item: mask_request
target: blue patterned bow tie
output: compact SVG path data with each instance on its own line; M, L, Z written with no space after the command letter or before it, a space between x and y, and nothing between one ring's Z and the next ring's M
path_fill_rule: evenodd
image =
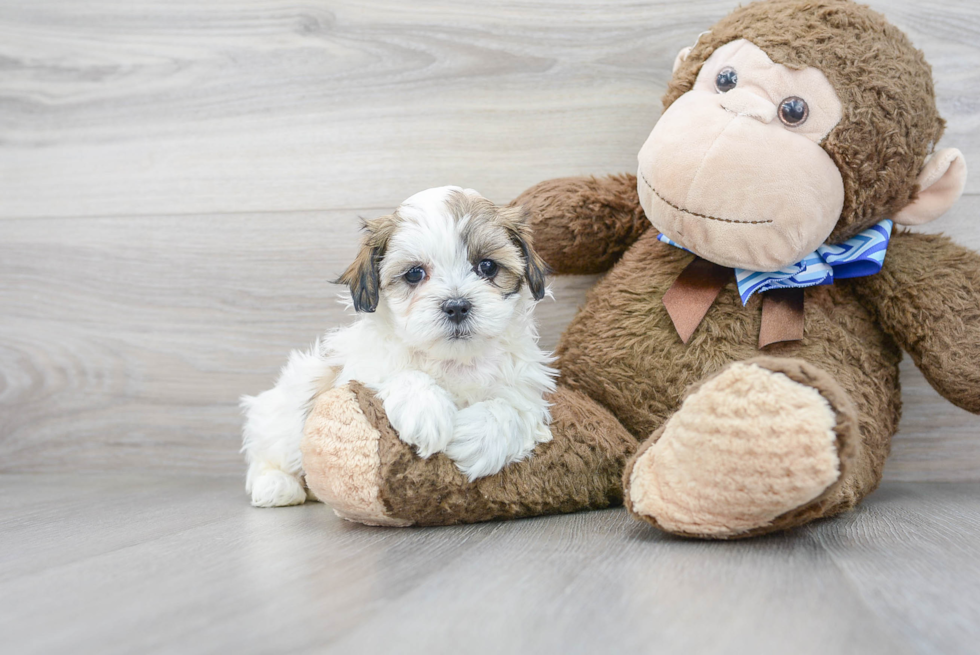
M773 272L761 272L734 268L739 294L744 305L754 293L784 288L799 288L832 284L835 280L873 275L881 270L892 230L893 221L886 219L837 246L825 244L799 262ZM687 250L661 233L657 238L667 244Z

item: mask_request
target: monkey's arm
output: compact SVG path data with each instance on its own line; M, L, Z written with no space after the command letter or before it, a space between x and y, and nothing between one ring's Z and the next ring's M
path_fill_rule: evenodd
M958 245L944 236L897 232L892 237L882 271L875 275L854 280L855 288L868 306L872 307L884 328L912 358L932 386L953 404L974 413L980 413L980 254Z
M589 176L562 178L541 182L522 193L512 204L524 206L529 211L535 249L556 274L594 274L607 271L650 226L638 199L635 175L623 174L598 178Z

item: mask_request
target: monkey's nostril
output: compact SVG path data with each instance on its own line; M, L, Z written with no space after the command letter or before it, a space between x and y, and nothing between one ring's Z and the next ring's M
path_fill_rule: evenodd
M445 301L441 307L444 312L450 321L456 324L460 323L467 318L472 306L468 300L461 298L456 298Z

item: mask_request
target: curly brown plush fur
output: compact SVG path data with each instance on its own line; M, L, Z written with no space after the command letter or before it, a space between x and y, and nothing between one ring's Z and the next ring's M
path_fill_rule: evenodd
M761 322L761 301L755 296L743 308L733 280L722 291L689 343L682 344L660 298L694 256L658 241L653 231L640 238L614 269L591 290L585 304L564 333L558 348L561 383L581 392L608 408L638 440L645 440L673 414L688 391L732 362L748 360L758 356L757 338ZM857 299L852 283L806 289L806 336L802 341L774 344L764 350L768 355L812 362L831 375L861 409L859 424L868 460L855 469L851 504L876 487L889 450L890 436L896 431L901 409L897 367L902 355L897 344L876 325L873 314ZM886 258L886 267L892 268L892 261Z
M640 204L635 175L624 174L598 179L594 177L564 178L542 182L515 199L511 205L523 206L534 216L551 216L558 220L545 222L537 221L535 225L535 241L539 255L559 274L596 274L608 270L650 225ZM580 216L589 216L589 221L574 220Z
M638 444L613 417L589 398L568 389L560 389L552 396L554 439L537 447L532 457L507 467L499 474L470 482L443 453L422 460L400 439L388 421L380 399L356 381L348 388L336 389L321 396L312 409L302 447L307 479L312 491L344 517L373 525L420 526L445 525L605 508L622 503L621 471Z
M888 23L883 15L848 0L812 1L786 0L779 2L756 2L737 9L717 23L709 33L703 34L673 76L662 102L665 109L692 87L702 65L717 48L736 39L747 39L764 51L775 62L794 68L814 67L825 74L838 93L845 110L841 121L822 144L844 176L845 199L842 217L827 242L840 243L908 204L916 193L916 179L924 161L942 135L945 124L937 111L930 65L902 32Z
M475 521L599 507L626 499L639 518L688 537L739 538L788 528L850 509L877 487L902 410L898 368L904 348L939 392L962 408L980 413L980 256L941 237L895 232L880 274L805 289L804 339L758 348L763 302L756 294L743 307L732 276L686 344L682 342L662 302L665 293L695 256L659 241L644 217L632 175L603 178L569 178L544 182L526 191L515 202L528 208L540 255L558 273L596 273L608 270L564 333L558 347L559 389L553 396L554 442L539 447L532 458L469 486L444 456L421 461L386 430L380 406L362 403L381 439L376 485L388 521L434 524ZM868 8L843 0L771 0L739 8L704 35L677 72L664 101L667 106L690 87L705 59L722 43L748 38L779 64L819 67L834 86L844 106L844 118L822 144L842 172L847 200L831 239L839 241L902 208L915 197L917 173L944 128L935 107L929 66L903 35ZM753 523L738 498L765 497L764 517ZM789 446L782 460L758 444L774 433ZM705 494L701 462L721 463ZM797 475L818 457L823 456L820 476ZM683 402L685 397L703 400L695 421ZM792 437L816 425L797 450ZM727 382L729 373L749 392L736 392ZM639 513L630 489L649 501ZM636 450L629 474L622 478L627 455ZM672 511L665 522L656 508ZM737 432L725 420L738 417ZM769 499L793 498L787 506ZM769 493L787 487L792 494Z
M957 406L974 413L980 413L980 273L976 253L954 243L945 236L899 232L893 235L884 269L877 275L852 281L848 285L865 306L871 308L879 325L908 353L929 382L938 392Z

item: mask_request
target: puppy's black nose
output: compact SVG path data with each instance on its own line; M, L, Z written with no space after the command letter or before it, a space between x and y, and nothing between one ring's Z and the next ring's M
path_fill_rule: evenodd
M442 309L446 314L450 321L456 324L460 323L467 318L472 305L468 300L460 298L446 300L442 305Z

